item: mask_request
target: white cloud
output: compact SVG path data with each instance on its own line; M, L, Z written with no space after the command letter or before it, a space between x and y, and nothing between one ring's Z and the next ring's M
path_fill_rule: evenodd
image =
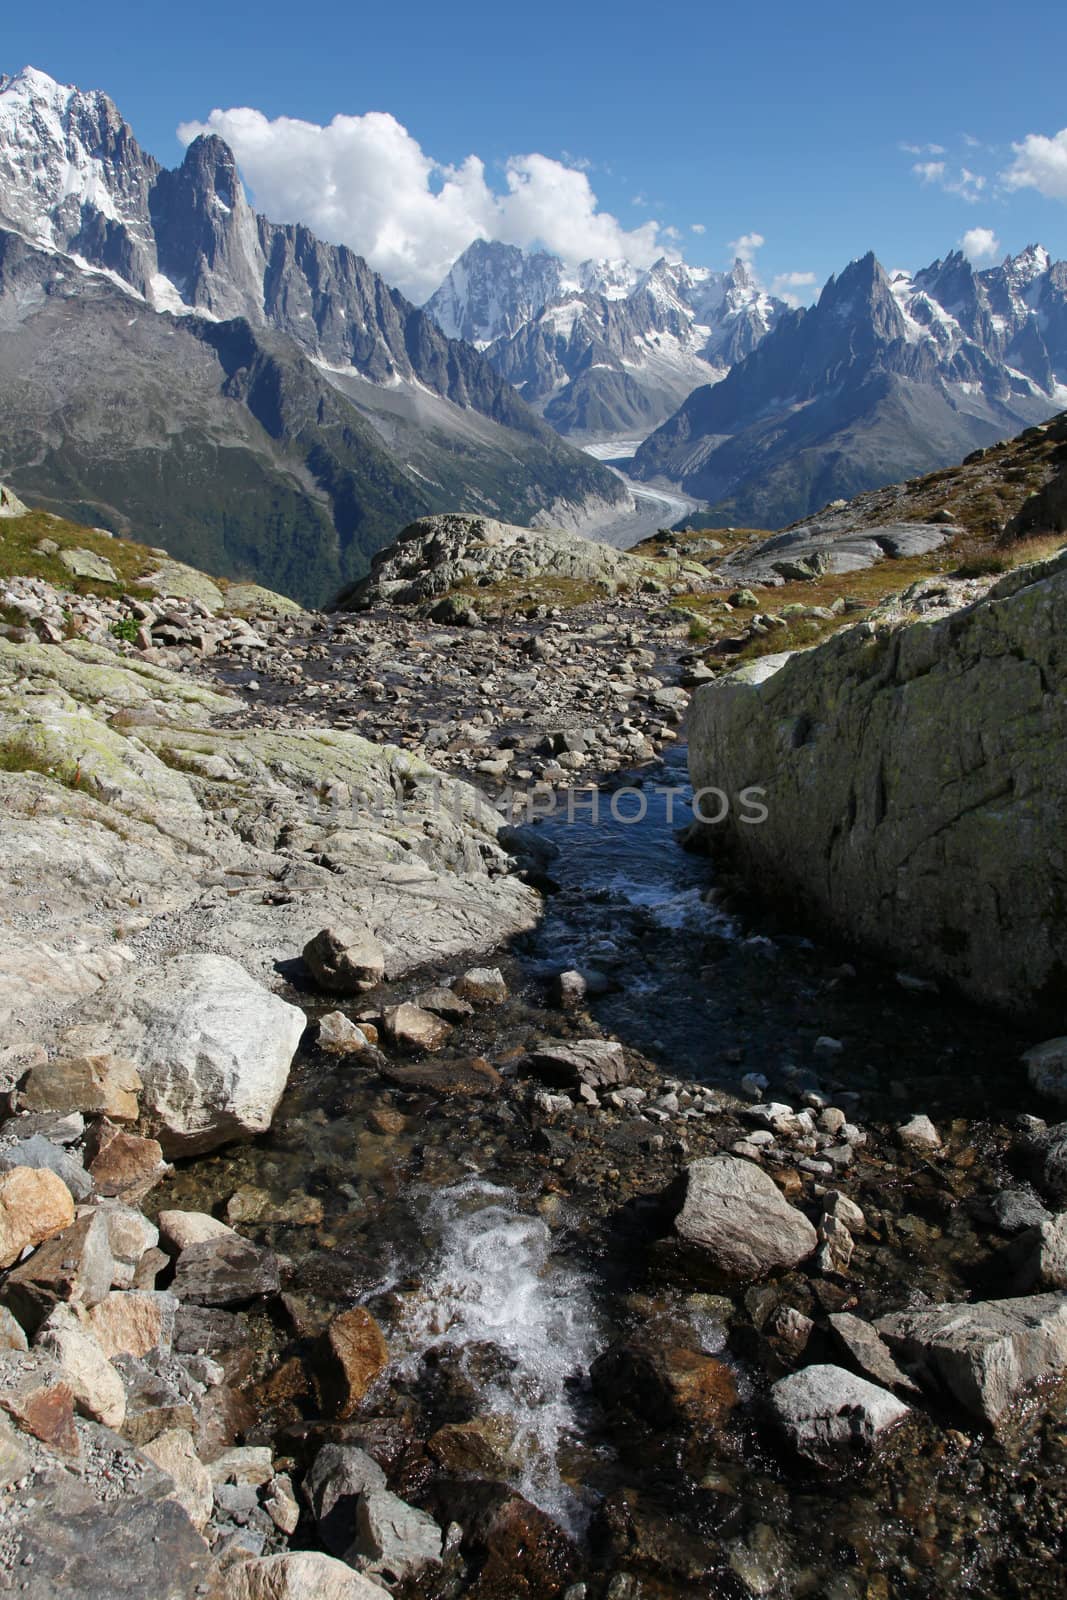
M1001 248L1000 241L993 230L985 227L976 227L967 231L960 240L960 247L967 258L974 264L984 263L997 259Z
M611 214L601 209L585 171L537 153L511 157L505 164L503 190L488 183L484 162L474 154L455 167L436 162L392 115L378 112L336 117L326 126L284 117L270 119L251 107L212 111L206 122L183 123L177 132L185 144L201 133L216 133L231 145L258 207L278 222L303 222L328 241L349 244L386 278L418 302L426 298L438 285L459 254L477 237L554 251L571 266L586 258L624 258L647 268L663 253L663 231L655 220L629 231Z
M807 297L795 291L803 289L810 289L817 284L816 273L803 271L791 271L778 274L771 280L770 293L794 308L802 304Z
M698 235L703 235L706 231L706 226L702 223L690 224L690 231Z
M965 167L961 169L960 176L956 179L946 181L943 186L946 192L955 194L970 204L978 203L988 185L985 177L975 173Z
M1002 180L1009 189L1033 187L1048 198L1067 200L1067 127L1051 137L1032 134L1012 146L1015 158L1012 165L1002 176Z
M742 234L738 239L729 242L728 247L734 257L740 259L747 264L751 264L757 251L765 245L766 241L764 236L757 232Z
M906 142L901 142L899 147L903 152L914 155L942 156L946 153L945 147L937 143L918 144Z
M929 161L914 164L912 170L924 184L940 181L944 176L946 168L944 162L938 161Z

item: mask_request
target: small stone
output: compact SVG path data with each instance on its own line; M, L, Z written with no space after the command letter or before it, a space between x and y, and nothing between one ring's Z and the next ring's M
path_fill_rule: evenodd
M74 1419L74 1394L69 1384L63 1379L59 1368L46 1356L33 1352L26 1354L11 1352L0 1356L0 1409L12 1417L19 1428L59 1453L75 1458L80 1455L80 1445Z
M923 1114L918 1114L896 1129L898 1140L903 1147L918 1152L930 1152L939 1151L942 1147L941 1138L929 1117Z
M240 1446L227 1449L209 1463L209 1474L213 1485L233 1484L257 1488L270 1482L274 1476L271 1451L269 1447Z
M842 1041L833 1037L824 1035L817 1038L813 1048L816 1055L835 1056L841 1054L845 1048Z
M453 984L454 993L474 1006L487 1007L503 1003L508 997L508 989L501 970L495 968L471 968Z
M74 1223L74 1202L69 1190L60 1177L48 1170L18 1166L0 1174L0 1269L11 1267L27 1248L33 1248Z
M1030 1084L1038 1092L1058 1101L1067 1101L1067 1036L1047 1040L1028 1049L1022 1056Z
M331 993L355 994L374 987L382 981L385 971L385 957L381 946L367 927L348 925L323 929L304 948L302 957L319 986Z
M854 1242L851 1234L843 1222L834 1217L824 1215L818 1230L820 1245L816 1259L817 1270L822 1273L842 1275L847 1272L854 1249Z
M919 1392L916 1386L898 1367L887 1346L873 1326L859 1317L847 1312L829 1314L828 1321L831 1331L843 1352L863 1376L888 1389L905 1392L914 1395Z
M295 1533L300 1517L300 1509L289 1476L285 1474L278 1474L273 1480L270 1494L263 1502L263 1507L277 1528L287 1536Z
M747 1097L759 1101L769 1087L769 1081L763 1074L755 1073L750 1073L743 1076L740 1083L741 1090Z
M357 1306L336 1316L328 1328L324 1343L323 1381L324 1399L334 1414L343 1421L358 1409L374 1380L389 1362L389 1352L385 1339L375 1319L365 1308Z
M158 1244L159 1231L140 1211L116 1201L102 1201L99 1208L107 1224L109 1245L115 1266L112 1282L112 1288L132 1288L137 1271L146 1253Z
M863 1233L866 1228L866 1218L861 1208L853 1201L839 1190L829 1190L823 1198L824 1215L838 1220L853 1234Z
M554 1087L576 1089L583 1083L595 1089L611 1088L625 1083L629 1076L622 1045L616 1041L590 1039L570 1042L547 1042L536 1047L529 1057L530 1070L537 1076Z
M473 1014L475 1009L469 1000L462 998L452 989L442 985L427 990L418 995L415 1003L422 1009L433 1013L454 1024L460 1023Z
M758 1277L777 1267L791 1267L814 1252L818 1241L815 1229L806 1217L785 1199L771 1178L752 1162L732 1156L721 1156L694 1161L685 1172L685 1201L674 1222L675 1232L684 1243L702 1249L720 1270L741 1278Z
M34 1134L0 1150L0 1172L14 1170L17 1166L51 1171L63 1181L75 1201L86 1201L93 1193L93 1181L79 1158L40 1134Z
M441 1018L408 1002L385 1010L383 1021L386 1036L396 1048L407 1053L435 1052L442 1047L452 1031L450 1026Z
M28 1341L24 1330L7 1307L0 1305L0 1352L9 1351L26 1351L28 1347Z
M372 1042L362 1027L358 1026L338 1010L324 1015L319 1021L318 1046L329 1053L347 1055L365 1055L373 1052Z

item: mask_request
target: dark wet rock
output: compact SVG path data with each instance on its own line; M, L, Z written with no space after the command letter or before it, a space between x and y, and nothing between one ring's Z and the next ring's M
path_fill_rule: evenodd
M995 1196L991 1204L991 1209L996 1225L1002 1232L1013 1235L1038 1226L1050 1218L1050 1214L1037 1196L1031 1190L1005 1190Z
M261 1248L235 1234L205 1240L182 1250L176 1262L172 1290L179 1300L209 1306L237 1305L279 1292L279 1264L273 1252Z
M963 1304L945 1304L883 1317L874 1326L900 1358L926 1382L940 1388L978 1420L996 1425L1013 1401L1039 1380L1060 1376L1067 1368L1067 1295L1046 1294L1037 1296Z
M609 1349L595 1360L590 1374L595 1390L607 1404L622 1406L638 1414L656 1428L672 1425L703 1430L719 1430L728 1420L738 1402L736 1379L730 1367L717 1358L683 1346L632 1340Z
M1059 1102L1067 1102L1067 1037L1057 1037L1033 1046L1024 1053L1022 1057L1030 1083L1040 1093Z
M694 1161L684 1174L684 1199L674 1223L675 1233L685 1245L699 1250L723 1273L744 1278L759 1277L774 1269L791 1267L812 1254L818 1242L815 1228L799 1210L789 1204L771 1178L762 1169L741 1157L721 1156Z
M126 1391L126 1416L121 1430L124 1437L138 1445L146 1444L161 1434L172 1429L192 1430L196 1423L194 1408L189 1398L151 1366L131 1356L116 1356L113 1362L121 1373Z
M187 1355L214 1355L246 1345L249 1337L248 1319L242 1314L211 1307L188 1304L183 1304L177 1308L174 1326L173 1347L176 1353Z
M511 1455L514 1438L514 1427L505 1417L489 1415L477 1417L469 1421L444 1424L426 1441L429 1452L444 1471L455 1476L467 1475L496 1480L506 1479L511 1464Z
M770 1400L775 1418L799 1454L821 1465L833 1467L850 1462L865 1462L885 1436L907 1417L910 1408L890 1392L833 1364L808 1367L778 1381L771 1389Z
M443 1482L435 1490L441 1509L440 1522L458 1522L463 1529L462 1550L477 1574L467 1594L473 1600L537 1600L560 1594L579 1569L579 1555L574 1543L552 1518L518 1494L498 1484Z
M336 1316L332 1321L322 1342L321 1359L321 1382L324 1403L340 1420L349 1417L358 1409L374 1380L388 1363L389 1353L385 1339L375 1319L365 1308L357 1306Z
M490 1096L498 1093L503 1082L500 1073L484 1058L476 1057L471 1059L428 1062L404 1066L393 1064L381 1066L381 1074L392 1084L408 1092L429 1093L441 1098Z

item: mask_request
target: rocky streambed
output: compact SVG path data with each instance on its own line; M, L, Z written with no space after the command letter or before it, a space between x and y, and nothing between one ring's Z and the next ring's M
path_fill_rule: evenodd
M26 1594L288 1597L637 1597L1058 1595L1063 1548L1067 1273L1058 1209L1067 1194L1067 1139L1029 1079L1054 1083L1058 1057L1024 1067L1032 1037L940 992L920 973L859 958L753 908L704 856L686 850L685 754L678 741L694 662L653 595L492 627L447 627L385 611L354 619L211 621L173 599L134 651L114 642L108 603L79 602L84 636L66 641L48 592L14 589L37 635L2 642L3 714L37 759L3 778L14 860L5 925L7 1117L0 1126L3 1260L0 1373L1 1585ZM545 818L502 829L491 808L510 779L548 789L616 774ZM426 752L454 774L439 816ZM376 754L365 731L410 747ZM488 820L462 780L482 786Z

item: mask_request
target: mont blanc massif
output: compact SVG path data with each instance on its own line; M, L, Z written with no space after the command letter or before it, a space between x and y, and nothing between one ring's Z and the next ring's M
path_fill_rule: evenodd
M871 252L842 265L810 306L775 298L744 248L724 271L680 258L579 260L474 236L419 307L347 247L254 211L232 148L213 132L194 137L173 169L147 154L111 99L28 68L0 82L0 1592L59 1600L1060 1600L1067 1554L1067 647L1067 266L1037 244L981 270L958 248L918 271L886 270Z

